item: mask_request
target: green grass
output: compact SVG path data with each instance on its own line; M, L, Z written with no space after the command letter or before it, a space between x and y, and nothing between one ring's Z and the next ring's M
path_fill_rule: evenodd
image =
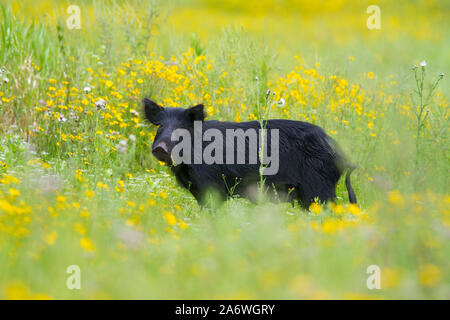
M449 207L448 80L445 75L423 111L428 114L417 137L417 121L410 94L418 101L413 66L426 59L425 93L442 72L449 74L450 41L446 33L448 6L442 1L431 7L415 1L425 18L411 4L381 2L384 29L374 34L365 29L364 3L353 9L349 3L335 12L322 3L317 8L288 2L285 9L262 4L263 15L244 6L196 1L177 1L168 6L161 3L93 1L78 1L83 13L82 30L68 30L65 26L65 3L57 1L36 1L34 6L2 2L0 28L0 64L5 66L1 76L9 79L0 85L0 298L104 298L205 299L227 298L302 299L327 298L449 298ZM209 119L236 120L258 119L261 110L276 118L302 119L320 125L337 140L358 168L351 177L360 207L349 206L343 180L338 184L338 205L325 205L305 211L286 203L251 203L244 199L232 199L216 209L200 208L188 191L179 187L168 169L151 157L150 148L155 129L141 118L141 98L147 95L167 106L188 106L204 101ZM81 290L68 290L66 267L77 264L81 270ZM381 272L381 290L369 290L366 285L368 266L379 265ZM268 88L277 94L268 109L263 107ZM120 140L127 141L127 152L116 151ZM105 110L94 105L100 98L108 101ZM279 98L287 99L285 107L275 104ZM93 89L88 95L82 89L88 85ZM61 115L68 121L57 121Z

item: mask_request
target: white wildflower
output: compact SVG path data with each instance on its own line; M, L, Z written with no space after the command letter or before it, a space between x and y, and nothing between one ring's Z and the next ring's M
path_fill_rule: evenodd
M120 140L118 145L116 145L116 148L118 152L125 153L127 151L128 147L127 140L121 139L123 140Z
M61 114L62 115L59 115L58 121L64 123L67 121L67 117L66 119L65 116Z
M106 101L102 99L100 99L96 101L95 104L98 110L103 109L104 109L106 105Z
M79 117L72 111L71 113L70 111L69 118L71 120L78 121L79 119Z

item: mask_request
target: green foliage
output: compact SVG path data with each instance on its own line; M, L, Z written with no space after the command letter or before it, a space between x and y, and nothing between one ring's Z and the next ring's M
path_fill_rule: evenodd
M448 30L445 1L424 5L420 11L404 2L380 2L400 18L384 19L379 34L365 29L363 4L323 2L286 1L284 7L272 1L261 1L256 11L253 2L231 1L185 1L170 7L161 2L135 1L76 1L82 12L82 30L66 29L66 2L51 1L13 2L1 6L0 37L1 78L0 97L0 298L265 298L442 298L448 298L449 268L449 187L448 98L450 93L446 78L440 76L429 86L424 73L432 75L448 69L450 51ZM200 208L188 191L178 187L169 169L151 157L150 148L156 129L142 119L141 98L148 95L167 107L184 107L204 102L209 119L239 121L286 118L316 123L338 142L358 168L351 178L359 201L358 206L349 204L344 184L339 183L337 204L313 204L308 212L284 203L270 203L262 199L256 204L237 197L220 206L212 193L209 208ZM67 290L65 278L68 265L79 265L82 273L82 290ZM380 265L382 290L370 290L366 288L367 266ZM409 66L426 58L428 66L415 69L415 80L408 71ZM416 83L415 96L409 96Z

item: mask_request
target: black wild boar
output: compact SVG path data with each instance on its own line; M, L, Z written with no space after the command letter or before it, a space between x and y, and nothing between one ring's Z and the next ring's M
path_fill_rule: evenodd
M207 192L213 191L223 200L238 195L255 201L257 187L263 177L265 195L270 198L293 203L296 198L303 208L308 208L316 198L323 202L336 198L335 187L342 173L346 171L345 183L348 191L348 195L350 203L356 203L356 197L350 182L350 175L354 167L345 157L336 143L318 126L303 121L281 120L253 121L240 123L206 120L202 104L187 109L177 108L163 108L146 97L143 102L146 117L153 124L159 127L152 146L152 153L159 160L169 165L179 183L190 191L201 205L205 204Z

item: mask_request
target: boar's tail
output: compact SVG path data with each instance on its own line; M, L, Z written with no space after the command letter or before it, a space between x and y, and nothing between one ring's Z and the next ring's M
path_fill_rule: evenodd
M354 165L350 165L347 170L347 172L345 178L345 184L348 192L349 202L352 203L356 204L357 202L356 196L354 192L353 188L350 181L350 176L352 172L356 169L356 166Z
M350 176L353 171L357 168L357 165L351 163L348 159L344 154L342 150L336 142L332 139L328 137L327 141L331 147L335 158L335 162L339 170L340 176L346 170L345 183L348 192L349 202L356 204L357 202L356 196L350 181Z

